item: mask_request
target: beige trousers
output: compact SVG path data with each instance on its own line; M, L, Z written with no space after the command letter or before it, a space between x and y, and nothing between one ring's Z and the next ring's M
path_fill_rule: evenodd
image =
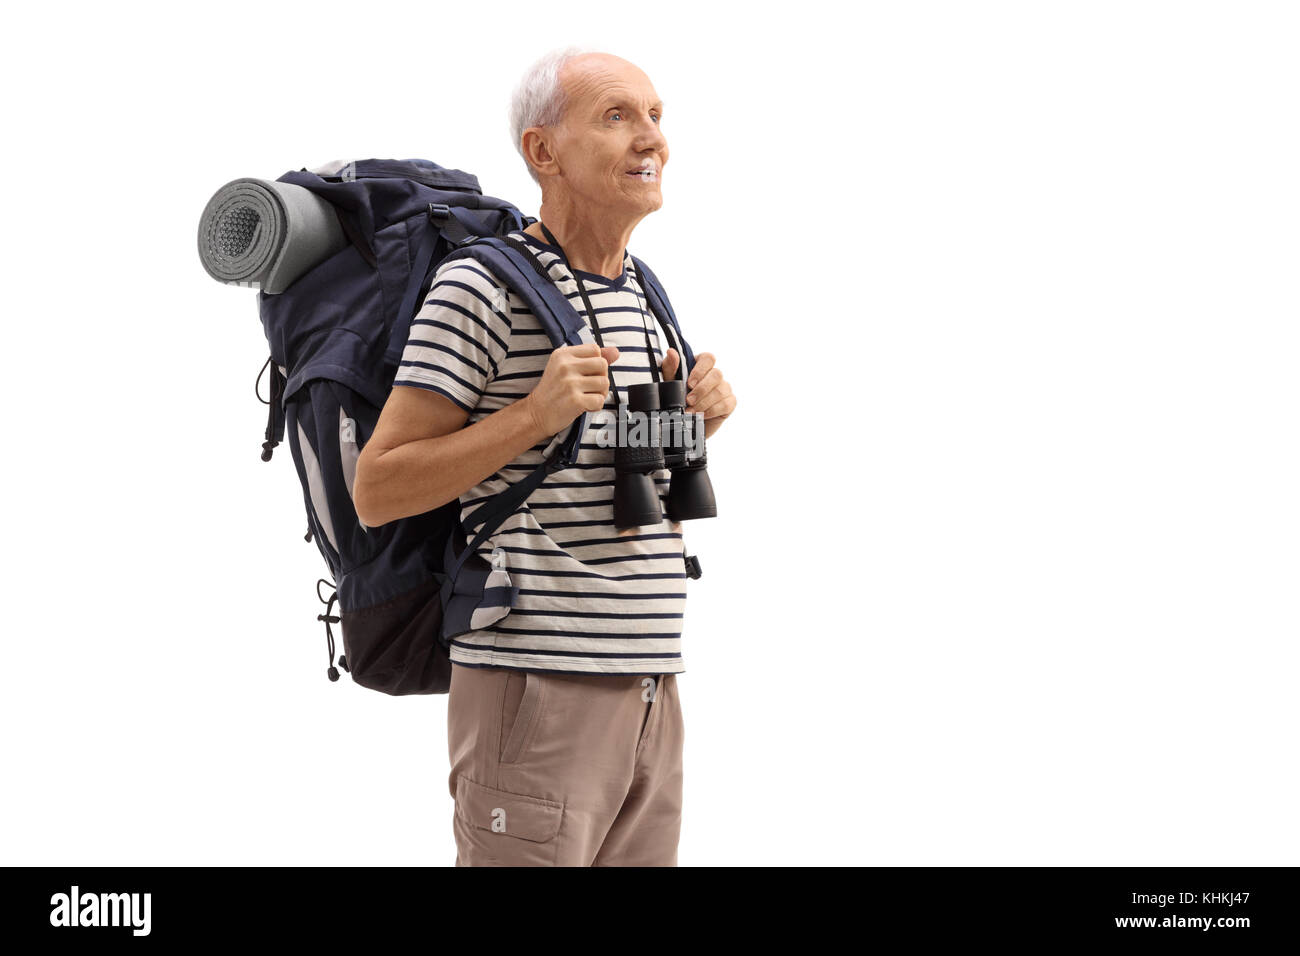
M453 663L448 712L451 793L455 801L453 825L458 851L457 866L676 866L682 802L682 756L684 733L675 675L639 676L527 672L496 667L476 668Z

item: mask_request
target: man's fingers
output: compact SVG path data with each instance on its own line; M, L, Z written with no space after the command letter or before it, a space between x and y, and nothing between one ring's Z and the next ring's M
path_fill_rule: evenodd
M677 352L674 348L669 348L661 365L664 379L669 380L674 378L678 370L680 363L680 358Z
M709 370L713 368L716 360L714 354L707 352L696 354L695 363L692 369L687 383L689 388L697 386L702 378Z
M601 356L595 356L576 360L569 367L584 375L601 374L606 374L611 363Z
M702 400L707 401L710 392L722 382L721 370L713 368L698 378L693 371L691 378L696 380L695 385L687 392L687 408L698 409Z
M702 413L708 419L729 414L734 408L734 395L728 382L722 382L719 386L700 396L695 405L689 407L690 411Z

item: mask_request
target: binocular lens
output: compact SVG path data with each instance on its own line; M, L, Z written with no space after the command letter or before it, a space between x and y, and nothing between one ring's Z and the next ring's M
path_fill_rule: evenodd
M673 470L665 510L669 520L680 521L717 516L716 500L706 468L705 462L702 458L698 463L692 463Z

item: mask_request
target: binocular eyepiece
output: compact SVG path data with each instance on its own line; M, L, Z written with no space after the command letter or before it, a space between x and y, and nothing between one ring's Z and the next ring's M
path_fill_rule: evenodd
M615 451L615 471L614 524L619 529L660 523L665 516L674 522L716 516L716 501L708 474L702 414L685 412L686 383L681 379L629 385L627 403L619 405L619 439ZM667 468L672 472L666 503L662 506L653 472Z

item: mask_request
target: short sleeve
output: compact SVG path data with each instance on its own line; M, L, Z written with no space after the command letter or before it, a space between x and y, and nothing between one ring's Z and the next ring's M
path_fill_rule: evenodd
M507 353L510 334L508 298L504 286L481 263L459 258L438 268L428 295L412 322L394 384L419 387L439 392L472 413Z

